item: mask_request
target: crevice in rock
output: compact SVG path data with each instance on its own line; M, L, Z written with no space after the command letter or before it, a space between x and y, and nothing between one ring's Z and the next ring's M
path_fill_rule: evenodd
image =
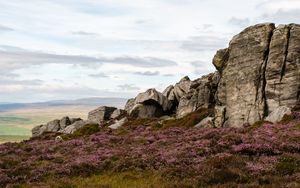
M283 64L281 69L280 82L280 84L282 80L284 75L285 75L286 65L287 58L289 45L290 35L291 30L291 26L289 26L288 29L287 37L287 41L286 48L284 54L284 59Z
M268 111L269 111L267 102L266 93L266 87L267 83L266 76L266 70L269 58L269 55L271 43L273 35L275 28L270 32L268 40L268 46L264 54L264 63L262 65L262 96L262 100L264 105L263 112L263 117L260 117L260 119L262 119L268 115Z

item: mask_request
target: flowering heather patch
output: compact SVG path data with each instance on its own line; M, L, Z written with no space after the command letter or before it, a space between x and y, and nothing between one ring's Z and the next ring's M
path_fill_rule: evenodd
M163 187L183 187L177 182L184 182L192 187L210 186L233 187L239 186L243 187L255 187L263 185L281 187L279 186L300 187L300 113L295 113L295 118L289 122L276 124L264 123L260 126L253 128L236 129L232 128L207 129L195 128L171 127L158 130L146 125L141 120L139 125L129 128L127 132L121 132L117 130L111 130L104 128L94 134L76 137L60 142L55 142L55 134L48 134L41 137L20 143L8 143L0 145L0 186L4 187L9 184L21 183L22 184L41 183L53 180L58 183L67 179L69 183L76 178L93 176L92 180L96 182L94 175L104 176L128 173L130 172L147 173L158 174ZM101 182L101 178L97 181Z

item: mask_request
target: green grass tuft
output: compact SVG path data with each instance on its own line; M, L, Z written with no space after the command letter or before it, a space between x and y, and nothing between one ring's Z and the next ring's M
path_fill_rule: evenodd
M90 125L86 125L77 130L72 134L64 135L62 137L67 140L68 139L72 139L85 136L91 135L95 133L100 131L100 128L98 124L88 124Z

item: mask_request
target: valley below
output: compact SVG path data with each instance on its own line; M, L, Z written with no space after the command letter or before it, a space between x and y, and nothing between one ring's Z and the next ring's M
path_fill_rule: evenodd
M43 103L23 104L10 104L0 105L0 143L11 142L18 142L31 137L31 129L35 126L40 125L51 120L55 119L59 119L65 116L73 117L79 118L86 119L88 112L100 105L110 105L122 106L125 99L119 99L111 100L102 98L104 99L84 99L78 100L74 102L63 101L59 101L54 103L53 101Z

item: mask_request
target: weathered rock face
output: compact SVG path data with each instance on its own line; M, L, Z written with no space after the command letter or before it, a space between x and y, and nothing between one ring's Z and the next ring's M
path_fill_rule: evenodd
M103 121L108 120L110 119L112 114L117 108L113 107L102 106L98 108L90 112L89 112L88 116L88 120L91 121L98 123L102 122Z
M181 97L179 103L177 111L177 117L181 117L198 109L202 108L206 108L210 107L215 104L214 96L216 91L219 79L219 73L217 72L202 77L196 80L191 82L189 91Z
M213 64L216 68L218 71L222 72L222 71L225 67L227 63L229 56L229 49L227 48L223 49L218 50L216 54L213 59Z
M242 32L234 37L230 43L228 50L229 50L229 54L226 66L222 72L222 74L218 88L217 95L217 101L219 106L225 106L226 110L225 117L227 125L231 127L241 127L245 124L251 124L259 120L263 119L266 108L265 103L265 95L264 91L265 87L265 69L268 59L269 47L273 31L275 27L274 24L261 24L259 25L253 26L246 29ZM218 127L223 125L217 125Z
M181 79L178 83L175 84L174 89L174 94L177 101L179 102L182 97L189 92L191 83L191 79L190 81L189 77L185 76L185 77Z
M121 117L126 115L128 113L124 110L120 109L115 109L117 110L114 110L110 117L112 119L117 119Z
M233 38L228 49L228 56L222 51L217 53L214 59L214 64L218 70L221 70L221 79L218 87L217 98L218 109L224 109L216 114L215 126L221 126L240 127L246 124L252 124L257 121L262 119L280 106L286 106L291 108L299 104L300 86L300 26L295 24L287 25L281 25L275 28L274 24L260 24L248 28ZM225 116L221 117L224 112Z
M163 94L159 92L154 89L148 89L146 92L138 94L138 95L134 100L134 102L130 101L131 104L126 107L128 111L128 113L131 117L142 118L160 117L171 110L173 105L172 102L167 99Z
M174 103L176 102L176 99L174 87L175 86L171 85L169 86L163 91L163 95L167 97L168 100Z
M53 132L57 132L60 128L60 120L54 120L49 122L48 122L46 126L47 127L46 131Z
M276 28L273 35L270 46L270 50L269 57L266 69L266 101L268 109L271 112L280 106L285 106L292 107L299 102L300 84L300 25L290 24L292 25L281 25Z
M128 100L124 108L125 111L129 113L131 109L132 109L135 104L135 98L132 98Z

